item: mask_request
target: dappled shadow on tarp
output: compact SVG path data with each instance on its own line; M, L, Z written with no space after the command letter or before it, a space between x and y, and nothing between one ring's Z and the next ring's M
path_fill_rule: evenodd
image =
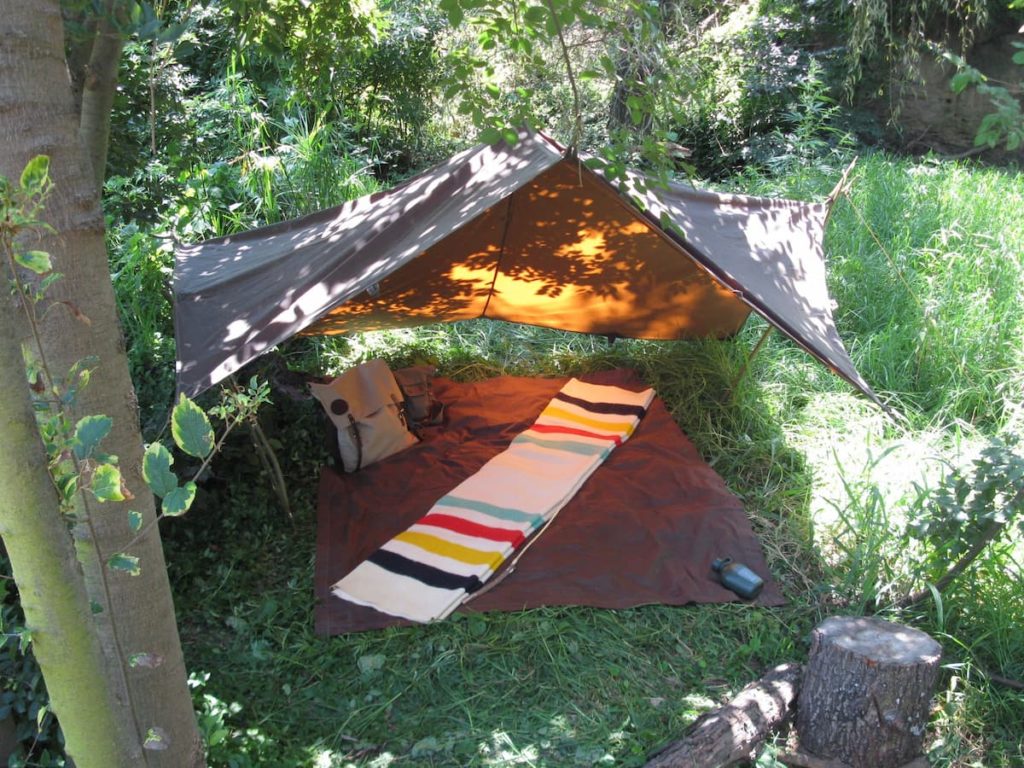
M620 192L541 135L526 132L516 146L481 146L463 153L392 190L300 219L179 250L175 274L179 388L189 394L201 391L296 332L331 333L480 317L488 317L583 332L656 339L723 337L736 333L752 307L819 359L874 399L873 393L853 367L835 329L827 292L821 246L825 207L789 201L698 192L682 186L645 190L635 184L630 196Z
M469 224L380 282L372 295L362 294L336 308L306 331L311 333L374 330L404 322L410 324L486 317L580 332L657 339L670 339L733 335L747 317L750 309L711 277L706 270L679 252L678 246L642 218L613 191L590 176L580 185L578 168L562 161Z

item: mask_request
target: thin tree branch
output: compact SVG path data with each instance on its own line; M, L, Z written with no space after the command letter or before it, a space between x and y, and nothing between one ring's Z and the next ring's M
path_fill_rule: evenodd
M935 589L941 592L966 569L981 553L985 548L1001 534L1006 527L1006 522L991 520L983 531L981 536L939 580L934 585ZM931 594L931 589L925 588L909 595L894 603L892 607L903 608L912 607L926 600ZM1021 487L1011 501L1007 503L1004 507L1012 507L1024 501L1024 487Z
M562 27L552 0L546 0L547 6L552 17L557 33L567 74L570 84L574 102L574 125L569 147L573 155L577 153L582 134L582 121L581 100Z

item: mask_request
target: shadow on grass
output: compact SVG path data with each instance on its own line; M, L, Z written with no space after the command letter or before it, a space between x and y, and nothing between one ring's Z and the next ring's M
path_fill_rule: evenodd
M771 408L753 371L731 398L729 390L757 328L730 342L685 343L615 342L533 330L527 333L492 323L446 331L397 346L394 337L382 337L379 348L292 350L292 354L345 364L345 356L387 355L394 366L430 357L450 376L472 379L501 374L567 375L622 366L632 367L657 391L681 427L745 505L790 605L772 610L740 604L682 607L651 606L621 611L552 607L516 613L457 615L441 624L322 639L312 633L315 478L324 458L319 414L308 404L282 400L262 417L291 485L297 520L291 525L274 506L274 497L247 442L235 440L214 464L216 474L186 520L173 521L166 538L188 668L210 675L196 690L201 726L210 743L210 765L322 766L343 765L486 766L641 765L650 751L679 734L694 718L771 665L804 657L802 640L817 618L815 585L821 573L808 512L811 480L802 454L787 446L779 420L800 401Z

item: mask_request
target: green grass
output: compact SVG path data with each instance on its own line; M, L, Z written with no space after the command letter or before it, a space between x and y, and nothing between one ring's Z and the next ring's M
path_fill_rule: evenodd
M317 470L324 458L318 416L307 406L281 401L264 416L293 488L296 522L284 519L244 440L232 442L188 518L170 521L165 530L187 663L194 674L213 766L632 766L773 663L805 659L807 632L827 614L867 611L909 588L923 550L900 539L917 483L934 488L943 474L943 461L967 460L989 434L1024 427L1024 296L1024 177L1008 172L869 154L859 162L852 198L889 254L883 253L845 201L837 207L828 234L830 276L840 329L861 372L904 418L894 423L778 334L773 335L732 397L729 388L764 324L754 319L734 341L673 344L606 340L487 321L373 334L343 340L301 340L282 350L292 365L334 372L368 356L384 356L396 366L429 358L449 376L468 380L503 374L564 375L623 365L633 367L656 389L677 421L745 505L789 604L772 610L739 605L640 608L626 611L562 608L453 618L440 624L323 639L312 633L313 509ZM1011 543L986 557L936 604L882 615L919 626L942 641L947 655L928 742L936 766L1011 766L1023 763L1024 694L989 683L987 672L1024 679L1022 543ZM838 161L825 168L809 165L777 180L744 179L743 189L821 198L837 179Z

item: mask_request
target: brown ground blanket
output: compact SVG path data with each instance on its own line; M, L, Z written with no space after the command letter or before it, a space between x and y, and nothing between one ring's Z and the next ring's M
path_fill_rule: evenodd
M726 602L738 598L718 584L709 564L716 557L729 556L748 565L767 581L758 603L771 606L783 602L741 505L676 425L657 398L633 436L601 465L519 562L514 572L492 590L481 593L460 611L516 610L547 605L585 605L614 609L655 603L672 604ZM316 596L315 625L317 633L328 635L410 623L330 595L331 586L389 539L425 514L434 502L500 452L535 419L566 379L504 377L468 384L435 378L435 396L447 405L446 424L427 430L423 442L350 476L325 467L319 486L315 587ZM632 371L616 370L582 376L584 380L639 390L644 386Z

